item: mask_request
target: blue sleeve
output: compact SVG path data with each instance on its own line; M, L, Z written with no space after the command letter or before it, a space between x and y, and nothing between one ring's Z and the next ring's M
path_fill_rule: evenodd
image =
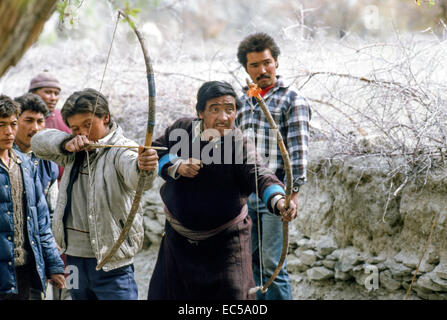
M172 162L177 159L179 158L179 157L173 154L167 153L159 159L159 176L166 180L168 178L167 169L169 166L173 164Z
M266 207L272 212L274 212L274 208L271 207L271 200L274 196L279 195L285 195L285 191L283 187L277 184L273 184L275 185L271 185L264 190L263 194L262 199Z

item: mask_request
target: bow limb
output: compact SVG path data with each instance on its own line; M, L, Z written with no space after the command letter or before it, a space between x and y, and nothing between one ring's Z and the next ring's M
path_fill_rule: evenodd
M286 176L286 194L285 205L288 209L290 202L291 198L292 182L292 169L288 152L281 134L270 112L263 99L260 95L258 91L254 88L255 85L249 83L247 78L247 83L249 87L253 94L265 116L270 126L276 133L277 142L283 159ZM282 229L283 233L283 240L281 256L277 266L275 270L270 278L262 288L260 288L262 293L266 292L268 288L277 276L281 269L284 264L288 251L289 230L288 225L288 221L283 221Z
M147 76L149 96L148 94L148 116L144 147L151 147L155 121L155 85L153 69L144 38L137 28L135 24L125 12L119 10L119 12L127 21L135 33L141 46L145 62ZM99 270L114 256L127 236L130 230L139 208L141 198L144 190L145 180L147 176L147 171L140 171L136 192L132 204L128 217L117 240L110 250L98 264L96 269Z

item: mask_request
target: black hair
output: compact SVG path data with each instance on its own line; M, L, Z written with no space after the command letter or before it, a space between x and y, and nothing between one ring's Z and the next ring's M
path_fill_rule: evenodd
M196 111L199 116L199 112L205 111L207 101L213 98L229 95L235 98L236 105L236 109L239 110L242 106L242 102L241 102L232 86L228 82L214 81L208 81L203 84L199 89L197 95Z
M11 116L15 114L18 118L19 117L20 111L20 105L9 97L5 95L0 95L0 118L6 118Z
M94 89L90 88L86 88L81 91L77 91L72 94L68 97L61 110L61 114L64 121L69 126L67 119L72 116L76 114L85 113L94 113L94 115L100 118L106 115L109 115L109 127L112 127L112 122L108 104L107 99L98 91Z
M25 111L29 110L38 113L42 113L45 118L47 116L49 111L45 103L42 99L41 97L36 94L32 93L27 93L23 95L15 98L13 100L20 104L21 110L20 115Z
M274 40L271 36L265 33L256 33L251 35L250 35L243 39L238 48L237 55L238 60L243 67L247 70L247 54L253 52L262 52L269 48L272 56L276 63L278 57L280 53L280 49Z

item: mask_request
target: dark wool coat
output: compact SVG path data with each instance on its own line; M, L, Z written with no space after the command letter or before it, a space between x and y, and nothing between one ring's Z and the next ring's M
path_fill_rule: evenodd
M169 147L168 151L159 152L159 174L166 181L159 192L167 208L175 219L188 229L196 231L207 231L218 227L237 217L246 203L248 195L256 190L255 170L257 166L259 194L271 211L270 201L275 195L284 194L283 185L272 172L258 163L256 167L250 157L248 142L237 129L233 130L233 134L213 141L202 141L195 125L199 119L185 118L175 122L153 145ZM170 223L166 222L165 233L161 245L155 269L150 283L148 299L213 299L253 299L255 295L249 295L248 290L254 286L251 263L251 250L250 243L251 221L248 215L242 221L205 240L193 241L181 235L173 229ZM220 163L210 162L201 158L204 163L197 176L193 178L179 177L175 179L168 174L168 168L176 163L179 157L186 159L190 157L198 158L196 152L199 144L201 156L209 154L214 160L221 159ZM180 145L190 145L185 154L175 153Z

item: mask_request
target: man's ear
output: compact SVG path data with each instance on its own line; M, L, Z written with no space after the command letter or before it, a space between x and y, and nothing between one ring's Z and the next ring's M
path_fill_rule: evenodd
M104 124L107 125L109 124L110 120L110 115L108 114L107 113L104 117Z

